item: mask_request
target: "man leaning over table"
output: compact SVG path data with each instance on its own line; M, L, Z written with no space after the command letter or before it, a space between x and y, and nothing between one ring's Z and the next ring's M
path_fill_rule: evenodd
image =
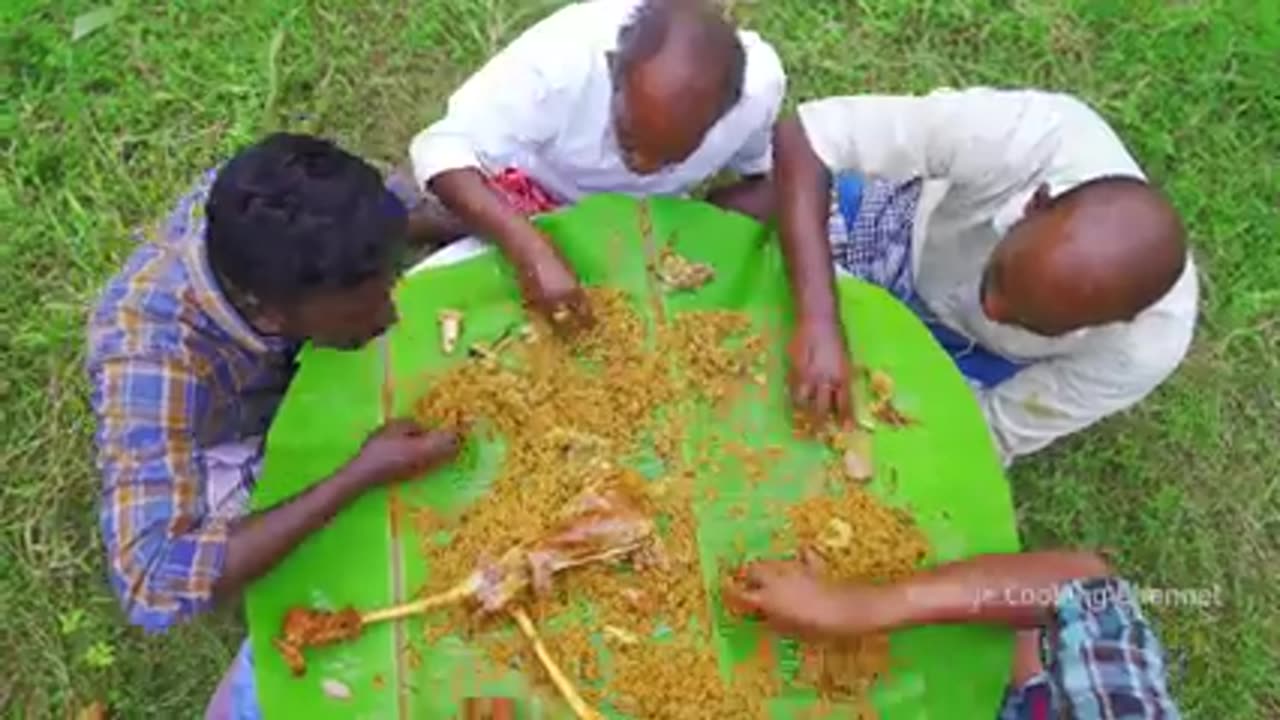
M155 633L237 598L248 583L268 572L308 536L370 488L414 478L452 459L460 442L453 432L426 430L409 421L393 421L371 434L354 458L292 499L253 513L247 501L260 469L263 438L294 371L294 356L304 340L327 347L359 348L397 320L390 292L411 241L421 243L411 188L396 196L372 166L320 138L279 133L267 137L205 175L107 284L89 322L87 367L97 425L97 457L103 480L101 524L112 584L131 623ZM207 713L211 717L255 718L259 713L247 645L240 652Z
M976 88L937 91L924 96L856 96L828 98L801 104L797 117L780 123L775 135L775 179L783 244L798 318L790 349L795 404L818 415L847 413L849 363L834 293L834 267L885 288L917 313L971 384L1005 464L1139 403L1173 372L1188 350L1197 314L1197 277L1177 211L1147 178L1117 135L1093 109L1072 96L1041 91Z
M410 152L416 177L441 223L442 241L472 234L492 240L516 271L527 304L551 316L590 322L578 279L552 244L526 218L597 193L616 192L635 196L684 195L726 170L737 174L738 182L711 191L706 198L715 205L763 219L772 215L772 192L767 176L772 164L771 135L785 95L786 78L774 48L754 33L734 30L714 3L703 0L593 0L570 4L537 23L491 59L450 97L446 114L414 138ZM448 247L436 262L445 262L479 250L475 240Z

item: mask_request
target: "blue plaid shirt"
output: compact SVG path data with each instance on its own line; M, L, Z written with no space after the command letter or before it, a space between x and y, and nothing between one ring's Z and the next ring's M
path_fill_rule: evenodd
M1053 720L1064 717L1076 720L1177 720L1181 716L1168 690L1162 647L1142 612L1132 586L1122 579L1106 578L1067 583L1059 591L1055 626L1050 630L1049 659L1045 673L1009 693L998 720Z
M256 333L222 294L208 266L204 242L204 204L216 171L208 171L155 232L155 238L141 245L106 287L89 322L87 366L96 421L97 458L103 480L101 522L112 582L131 622L154 632L207 608L222 567L231 518L216 513L209 495L205 454L212 447L263 435L292 375L295 344Z
M209 491L210 450L263 436L293 374L297 343L259 334L224 296L209 266L206 253L204 207L217 170L207 171L106 287L89 322L87 368L97 426L97 458L103 479L101 524L113 584L131 622L156 632L209 607L224 560L230 526L244 506L215 507ZM410 175L400 171L387 178L388 190L410 208L421 199ZM249 457L235 475L247 495L257 457Z

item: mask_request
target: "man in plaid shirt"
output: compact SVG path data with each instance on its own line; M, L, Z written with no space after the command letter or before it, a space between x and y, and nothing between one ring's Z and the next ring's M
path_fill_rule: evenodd
M1020 630L1010 686L998 715L999 720L1051 720L1056 718L1124 720L1157 719L1175 720L1181 716L1168 691L1161 645L1145 619L1132 589L1127 582L1111 577L1107 563L1095 554L1074 552L1034 552L1021 554L981 556L938 566L892 584L831 586L819 579L816 556L805 554L796 562L763 562L747 567L739 584L726 589L726 601L742 612L758 616L779 632L811 638L832 638L884 632L917 625L955 623L999 624ZM1047 638L1048 662L1041 662L1041 635Z
M112 583L131 622L157 632L233 597L368 488L417 477L452 458L459 444L453 432L427 431L408 421L393 421L371 435L355 458L290 501L250 514L247 499L259 467L262 439L291 376L295 352L304 340L322 346L356 348L380 334L396 320L390 292L411 230L406 203L389 190L374 167L321 139L277 133L242 151L219 170L208 172L151 239L135 251L120 274L109 282L90 321L88 363L103 489L101 522Z

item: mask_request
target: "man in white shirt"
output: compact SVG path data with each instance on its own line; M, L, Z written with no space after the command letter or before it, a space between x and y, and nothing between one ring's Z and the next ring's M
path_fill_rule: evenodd
M587 317L578 280L551 244L525 216L599 192L619 192L636 196L686 193L726 169L737 173L742 181L709 194L710 202L762 218L772 214L772 192L766 177L772 164L771 133L785 94L785 75L775 51L754 33L735 31L711 5L700 0L597 0L569 5L539 22L487 63L451 97L446 116L414 138L410 152L418 185L429 188L468 232L493 239L517 271L526 300L534 308L556 317L563 308L582 320Z
M797 119L781 122L775 135L776 181L783 240L796 304L797 328L791 347L793 397L799 406L819 414L847 414L849 367L833 291L833 264L887 289L919 313L971 383L1006 464L1137 403L1173 372L1188 349L1196 319L1197 277L1176 212L1144 176L1115 133L1092 109L1073 97L1043 92L977 89L941 90L922 97L861 96L823 99L802 105Z

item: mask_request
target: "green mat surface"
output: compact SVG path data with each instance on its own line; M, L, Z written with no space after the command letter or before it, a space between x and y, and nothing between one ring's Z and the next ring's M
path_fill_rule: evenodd
M408 505L454 508L481 501L502 460L501 442L475 442L453 466L398 489L371 491L300 547L247 593L247 611L260 696L266 718L454 718L461 697L496 693L524 698L523 717L559 717L562 707L529 692L527 680L514 671L500 677L477 671L482 660L457 637L426 648L421 619L372 627L355 643L308 651L309 672L293 679L271 644L286 609L293 606L379 608L410 599L430 575L429 558L422 558L412 529L393 526L391 492ZM538 219L587 284L622 288L647 312L651 292L646 277L646 249L670 245L686 257L715 265L717 279L697 292L664 297L667 312L717 308L745 311L775 339L768 358L769 396L746 403L734 413L732 431L745 442L783 446L786 452L757 490L726 460L721 477L699 479L717 485L718 499L696 509L703 576L710 583L747 554L765 554L780 519L765 510L765 499L799 500L826 451L792 437L784 382L784 344L793 320L777 238L750 220L690 201L596 196L568 210ZM911 312L878 288L848 279L839 282L840 305L856 360L889 373L897 382L896 404L919 423L904 429L879 428L874 435L875 492L889 503L910 509L932 544L931 563L1018 547L1009 490L972 393L945 354ZM352 456L380 419L381 360L375 347L356 352L308 349L268 437L265 469L254 496L255 508L271 507L325 477ZM895 671L876 686L872 697L884 720L991 718L997 709L1011 655L1012 637L1007 631L980 627L929 627L900 632L892 637ZM463 342L492 339L523 315L511 272L495 253L407 277L396 293L402 319L390 335L398 411L406 413L420 390L459 359L439 354L438 309L460 308L467 314ZM716 607L714 637L725 667L755 646L756 627L731 620ZM773 706L776 717L789 717L813 702L804 692L788 690ZM353 691L350 700L334 700L321 690L325 679L340 680ZM715 433L723 420L708 412L692 433ZM409 644L422 655L422 665L409 670L402 651ZM753 508L747 517L730 517L733 503ZM662 468L639 468L651 476Z

